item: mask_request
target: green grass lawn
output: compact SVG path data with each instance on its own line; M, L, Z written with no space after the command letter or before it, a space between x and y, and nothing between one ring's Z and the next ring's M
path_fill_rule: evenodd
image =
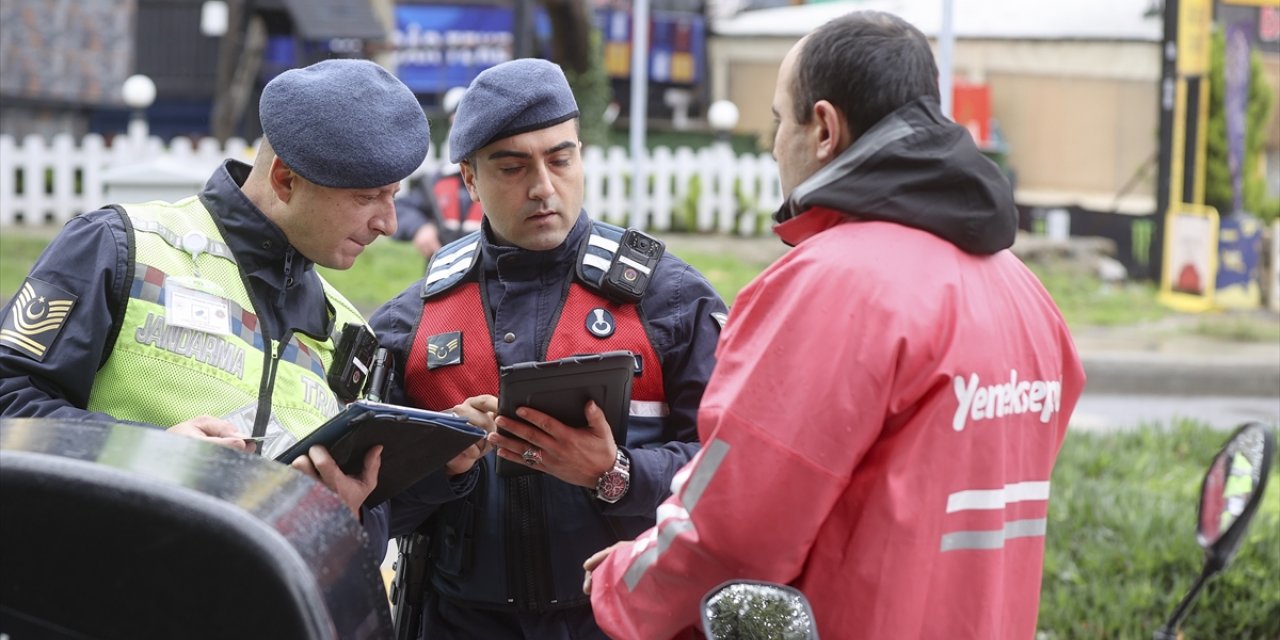
M1192 329L1193 333L1212 338L1238 342L1266 342L1275 343L1280 342L1280 324L1273 322L1268 322L1253 316L1201 319Z
M0 228L0 300L7 300L15 294L26 276L30 268L53 236L61 227L52 226L34 228L12 227Z
M422 277L425 271L426 261L410 243L394 241L383 238L366 248L364 252L351 269L341 271L319 267L320 273L367 316L383 303L387 302Z
M1166 621L1202 569L1203 554L1195 539L1200 485L1209 464L1229 435L1199 423L1185 422L1169 426L1149 425L1127 433L1069 432L1053 473L1038 640L1091 640L1147 638ZM1182 628L1187 640L1233 639L1273 640L1280 637L1280 483L1280 473L1273 463L1263 502L1244 543L1230 567L1210 582L1193 606Z
M763 267L756 263L744 261L740 258L729 254L711 254L685 250L678 255L703 274L727 303L732 304L739 291L762 271Z
M1104 284L1095 278L1067 271L1033 265L1032 269L1053 297L1069 326L1107 326L1130 325L1159 319L1171 313L1169 309L1160 305L1156 299L1157 287L1151 282L1134 282L1118 284Z

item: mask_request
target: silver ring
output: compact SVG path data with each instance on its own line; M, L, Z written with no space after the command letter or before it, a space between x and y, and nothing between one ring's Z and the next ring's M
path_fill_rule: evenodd
M543 454L541 450L533 447L531 447L522 454L523 459L528 465L533 466L543 463Z

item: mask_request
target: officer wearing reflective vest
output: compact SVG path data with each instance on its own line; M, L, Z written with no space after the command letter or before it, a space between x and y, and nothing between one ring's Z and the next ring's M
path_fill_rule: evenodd
M590 219L582 209L584 182L576 103L560 67L542 60L519 59L486 70L475 79L462 99L450 137L451 160L459 163L469 194L484 207L482 229L442 248L431 261L426 276L376 312L370 320L383 345L396 355L397 369L389 400L437 410L453 410L491 431L488 437L389 503L392 535L420 528L430 534L430 570L421 604L421 638L603 638L580 587L580 565L590 553L653 525L655 508L668 494L674 473L696 453L695 413L711 371L725 305L702 275L675 256L663 255L638 301L607 295L600 286L625 230ZM496 417L499 366L625 349L638 356L625 442L616 442L598 406L583 407L587 429L575 429L531 409L516 418ZM496 474L497 457L542 472L511 478ZM498 426L523 441L495 433Z
M254 450L245 437L261 437L264 456L279 453L339 411L341 405L325 378L335 356L335 337L346 324L364 325L362 315L321 277L314 266L348 269L367 244L395 230L393 199L401 181L422 163L428 148L428 122L411 91L383 68L364 60L331 60L281 74L264 88L259 105L264 137L252 166L231 159L221 164L199 194L174 202L114 205L73 218L43 253L4 312L0 336L0 416L119 420L156 426L240 450ZM371 450L360 476L344 476L321 446L295 462L298 469L319 477L356 512L376 481L379 449Z

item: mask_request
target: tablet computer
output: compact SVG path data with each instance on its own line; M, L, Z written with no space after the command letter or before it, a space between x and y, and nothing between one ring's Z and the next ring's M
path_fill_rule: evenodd
M346 474L355 475L361 471L365 455L370 447L379 444L384 446L377 485L364 504L372 507L401 492L417 481L440 468L455 456L485 436L485 431L452 414L364 400L357 400L304 438L276 457L277 461L287 464L306 453L312 445L324 445Z
M594 401L602 410L611 428L615 442L625 446L632 382L636 367L634 354L629 351L612 351L598 354L574 356L545 362L526 362L500 368L499 395L499 414L518 420L515 409L524 406L539 410L572 427L586 428L585 408L588 400ZM498 458L497 471L502 476L513 476L536 472L526 465ZM501 429L504 436L515 437Z

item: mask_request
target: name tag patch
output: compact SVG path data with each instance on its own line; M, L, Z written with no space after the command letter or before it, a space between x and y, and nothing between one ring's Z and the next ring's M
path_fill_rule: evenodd
M178 282L176 278L169 278L165 284L165 321L170 326L175 326L218 335L230 335L231 327L227 300Z

